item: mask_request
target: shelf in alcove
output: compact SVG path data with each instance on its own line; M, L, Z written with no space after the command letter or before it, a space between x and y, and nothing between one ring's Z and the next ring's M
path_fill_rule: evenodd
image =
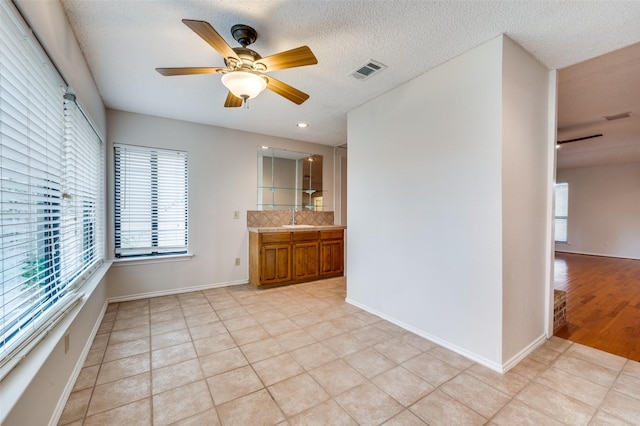
M276 208L281 207L285 207L289 209L292 208L299 208L300 206L301 205L285 204L284 204L262 203L264 204L257 204L258 208L265 208L268 210L276 210ZM304 211L311 210L313 211L315 207L318 207L322 209L324 208L324 205L319 206L307 205L303 205ZM319 211L324 211L322 210L316 210Z
M307 189L299 188L279 187L265 186L261 186L263 187L258 187L259 190L268 190L271 192L275 192L278 190L299 191L306 192L304 193L310 194L318 192L326 192L325 190Z

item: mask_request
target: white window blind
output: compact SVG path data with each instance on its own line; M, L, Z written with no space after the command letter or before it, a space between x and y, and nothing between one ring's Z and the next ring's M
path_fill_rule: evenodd
M0 8L0 294L0 373L6 371L3 367L19 352L28 347L78 299L77 286L103 258L103 238L101 232L103 220L102 191L104 184L100 141L73 102L64 102L66 88L39 46L9 4L2 2Z
M90 268L96 261L104 258L104 231L102 218L104 214L104 169L103 146L99 138L76 103L73 95L66 95L64 103L65 131L65 148L63 194L62 192L63 220L61 237L62 257L61 273L70 281L82 272Z
M115 174L115 257L152 256L186 253L188 236L188 187L187 152L176 151L117 144L114 148Z
M555 202L555 242L568 242L568 183L557 183L554 188Z

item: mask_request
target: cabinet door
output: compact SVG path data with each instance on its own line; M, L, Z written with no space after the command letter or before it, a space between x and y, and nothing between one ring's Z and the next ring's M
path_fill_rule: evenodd
M343 259L344 253L342 240L328 240L321 242L321 246L320 273L322 276L341 275L344 270Z
M318 242L308 242L306 243L297 243L293 245L293 276L294 280L300 280L314 278L318 276Z
M261 247L261 284L272 284L289 281L291 280L291 244L268 244Z

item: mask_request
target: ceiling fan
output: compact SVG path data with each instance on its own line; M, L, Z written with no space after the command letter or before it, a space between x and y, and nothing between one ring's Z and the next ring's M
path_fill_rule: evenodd
M165 76L204 74L222 74L222 82L229 90L224 107L239 107L249 99L254 98L266 88L299 105L308 99L309 95L272 77L264 75L266 72L302 66L317 64L317 60L309 47L303 46L263 58L256 52L246 47L257 40L257 32L250 26L239 24L231 27L231 33L235 40L240 43L242 47L231 47L208 22L196 20L183 19L182 22L197 34L219 53L223 56L226 67L192 67L170 68L155 68L159 73Z

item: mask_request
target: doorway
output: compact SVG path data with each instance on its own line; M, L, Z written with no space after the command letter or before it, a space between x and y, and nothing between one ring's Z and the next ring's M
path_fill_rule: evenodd
M569 202L567 232L567 242L555 244L556 255L554 264L555 288L566 290L568 325L555 332L557 336L633 359L638 360L640 349L634 348L640 328L640 201L640 87L640 43L558 70L558 140L556 182L568 182ZM635 329L635 338L629 335ZM606 343L610 339L618 342Z

